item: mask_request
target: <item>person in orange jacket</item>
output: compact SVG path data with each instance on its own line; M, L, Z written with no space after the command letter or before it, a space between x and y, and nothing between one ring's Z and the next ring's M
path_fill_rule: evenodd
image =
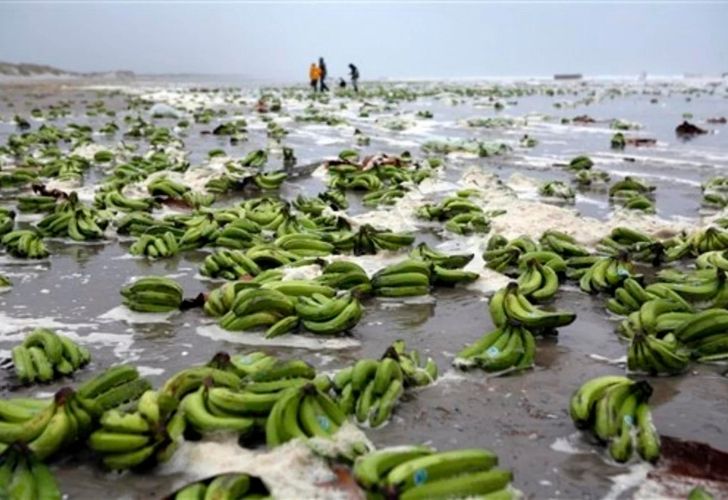
M318 84L319 79L321 75L321 72L319 68L315 63L311 63L309 71L310 84L314 92L316 92Z

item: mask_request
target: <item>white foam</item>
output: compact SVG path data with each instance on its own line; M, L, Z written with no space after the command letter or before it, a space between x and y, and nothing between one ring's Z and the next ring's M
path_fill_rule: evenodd
M143 313L132 311L125 306L120 305L99 316L98 320L102 322L107 322L120 321L131 324L167 323L169 323L171 318L180 311L173 311L162 313Z

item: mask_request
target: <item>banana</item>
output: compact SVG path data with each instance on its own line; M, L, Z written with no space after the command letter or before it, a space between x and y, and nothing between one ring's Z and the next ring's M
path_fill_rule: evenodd
M352 388L357 392L363 391L367 385L376 375L380 362L372 359L361 359L354 365L351 377Z
M30 454L28 461L36 493L38 499L47 500L61 500L62 496L55 479L48 467L40 461L34 456Z
M378 486L383 484L386 476L392 469L401 464L433 453L434 449L424 446L404 446L400 447L391 447L378 450L357 458L353 467L353 475L357 482L362 486L369 489L374 489Z
M215 477L208 485L205 493L204 500L235 500L241 498L249 498L246 494L250 487L250 476L243 473L227 473Z
M601 440L606 442L618 433L621 423L619 419L619 413L624 402L633 395L637 393L635 384L624 384L609 388L597 402L595 408L595 415L593 429L595 435Z
M638 404L638 398L636 394L631 394L624 402L621 407L619 414L619 426L616 431L616 436L611 441L608 448L610 454L615 461L622 463L626 462L631 458L633 450L633 432L635 411Z
M592 379L582 385L572 396L570 402L570 415L577 427L585 427L591 419L593 414L593 410L596 404L603 396L607 390L614 386L632 383L629 378L622 376L604 376Z
M303 320L302 323L305 329L315 334L326 335L334 335L351 329L358 323L362 316L363 312L360 302L354 298L350 302L337 316L327 321L315 321Z
M355 412L358 422L362 423L368 420L371 410L375 403L374 388L374 382L372 379L366 386L362 392L356 403L356 407Z
M118 365L106 370L105 372L86 382L79 387L77 391L78 396L82 398L92 399L97 397L115 387L134 380L138 378L139 374L136 368L130 365Z
M75 440L77 436L72 431L72 423L66 408L65 402L57 402L53 415L41 433L28 444L28 448L41 460L44 460L58 451L67 442ZM58 395L55 399L58 401Z
M254 425L253 420L245 417L219 417L214 415L208 411L206 403L207 393L207 388L203 386L195 392L189 394L181 401L180 406L184 413L187 422L196 430L201 433L212 432L224 430L234 431L244 435L249 433L252 429Z
M28 347L38 347L42 349L50 362L56 364L61 361L63 353L63 345L55 332L47 329L40 328L35 330L26 336L22 344Z
M88 444L90 448L100 453L124 453L133 451L143 447L149 443L150 439L150 435L114 432L103 430L98 430L89 435Z
M220 387L211 387L208 392L208 403L212 406L233 415L241 415L245 416L260 415L268 415L275 404L282 396L277 392L266 393L240 392L234 391L228 388Z
M42 382L50 382L54 377L54 372L53 367L45 353L41 348L33 346L28 348L28 351L32 360L35 370L37 379Z
M636 418L637 433L636 438L636 447L639 454L643 459L649 462L654 462L658 460L660 453L660 441L659 436L653 424L648 404L646 402L642 402L637 405L635 414Z
M513 477L510 471L498 469L492 469L488 471L471 473L439 480L424 484L405 491L399 496L400 500L430 500L452 498L470 497L488 494L502 490L511 482Z
M102 459L103 462L106 467L111 470L123 470L138 467L150 460L156 450L156 445L149 445L139 449L127 452L108 454L104 455Z
M403 377L402 371L398 362L390 358L385 358L378 363L374 378L374 394L379 396L383 395L390 385L391 381L396 380L402 381Z
M434 453L407 461L393 468L387 475L386 484L393 487L398 491L406 491L412 488L453 476L473 472L477 472L490 470L498 464L498 457L489 450L481 449L461 449L453 451Z
M104 413L100 419L100 423L104 430L114 433L133 434L142 434L150 431L150 422L156 423L160 420L147 420L146 413L123 413L117 410L112 409Z
M403 384L402 380L394 378L387 388L382 394L378 404L371 414L369 420L370 425L374 428L381 425L390 418L394 406L403 393ZM376 385L374 385L374 391L376 397ZM375 378L374 384L377 384Z
M19 380L23 383L30 383L34 381L37 375L35 369L31 355L28 349L22 345L13 347L12 352L12 359L16 374Z

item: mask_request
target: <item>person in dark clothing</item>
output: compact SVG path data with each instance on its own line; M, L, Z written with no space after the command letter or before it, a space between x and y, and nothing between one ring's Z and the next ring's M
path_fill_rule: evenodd
M351 82L352 82L352 86L355 92L358 92L358 85L359 73L358 69L354 64L350 63L349 65Z
M321 92L328 91L329 89L325 83L325 79L327 75L327 69L323 57L319 57L319 88Z

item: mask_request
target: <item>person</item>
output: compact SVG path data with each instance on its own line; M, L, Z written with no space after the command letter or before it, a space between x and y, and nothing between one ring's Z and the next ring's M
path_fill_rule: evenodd
M314 61L311 65L309 70L310 84L314 92L316 92L317 88L318 81L320 77L320 70Z
M319 70L319 88L321 92L327 91L330 89L326 85L325 80L327 73L327 69L323 57L320 57L318 66Z
M346 81L342 78L340 78L339 81L339 88L344 89L346 88Z
M358 85L357 85L359 77L359 72L357 67L352 63L349 64L351 83L352 81L352 86L355 92L358 92Z

